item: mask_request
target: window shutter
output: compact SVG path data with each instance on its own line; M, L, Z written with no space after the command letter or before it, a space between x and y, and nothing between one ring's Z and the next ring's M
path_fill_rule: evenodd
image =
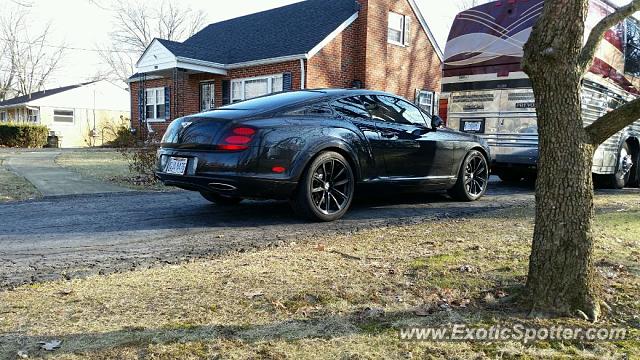
M164 90L165 100L164 98L165 104L165 111L164 118L168 121L171 117L171 106L170 108L171 103L170 98L171 100L170 93L170 87L165 87Z
M287 72L283 74L283 91L291 91L292 89L292 74L289 72Z
M221 86L222 84L222 106L227 105L231 103L231 84L230 80L223 80Z
M146 112L145 109L145 90L142 88L140 88L138 94L138 102L139 120L141 124L145 119Z
M411 41L411 17L407 16L405 16L404 27L404 42L403 42L405 46L409 46Z

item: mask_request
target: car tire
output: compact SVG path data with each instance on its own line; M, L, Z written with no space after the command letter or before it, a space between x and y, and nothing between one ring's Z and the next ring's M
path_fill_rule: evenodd
M618 157L618 163L616 167L616 173L608 175L610 186L616 189L623 189L629 183L631 176L631 170L624 168L629 160L632 160L629 146L626 142L621 148Z
M341 154L334 152L323 152L314 159L306 169L290 202L293 209L301 217L315 221L327 222L339 219L348 211L353 200L355 185L355 176L349 162Z
M512 170L508 171L505 171L498 173L498 176L502 182L509 183L517 183L522 181L525 176L516 172Z
M243 199L238 197L221 195L217 193L211 192L201 191L200 193L202 197L211 202L221 206L231 206L238 205Z
M640 187L640 152L636 154L635 155L634 163L630 171L631 175L628 185L629 187L633 187L635 188Z
M485 193L488 185L489 173L488 163L486 157L480 152L476 150L471 150L466 156L459 171L458 179L453 188L448 191L449 195L456 200L461 201L475 201L482 197Z

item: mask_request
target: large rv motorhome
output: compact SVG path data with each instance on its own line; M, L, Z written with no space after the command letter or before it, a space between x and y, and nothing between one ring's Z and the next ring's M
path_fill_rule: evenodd
M518 181L528 176L534 176L538 157L538 139L534 96L530 81L521 68L523 47L543 9L544 2L540 0L500 0L481 5L459 13L455 19L446 45L442 95L440 102L440 114L451 128L480 135L488 141L492 152L492 170L505 181ZM640 95L640 22L634 18L629 18L608 31L598 50L592 67L584 79L582 87L582 109L585 126L601 116ZM601 182L618 188L639 185L640 121L613 136L598 148L594 157L593 172ZM614 5L602 0L591 0L586 29L591 29L601 19L615 9Z

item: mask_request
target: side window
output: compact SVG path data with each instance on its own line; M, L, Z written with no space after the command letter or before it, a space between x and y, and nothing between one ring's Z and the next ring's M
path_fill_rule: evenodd
M391 107L384 100L385 96L373 95L367 95L361 97L365 107L373 120L384 122L395 123L402 123L403 121L402 116L395 110Z
M366 109L364 105L358 97L350 97L333 101L332 106L337 113L342 116L347 118L356 119L370 119L369 114Z
M397 101L397 106L401 109L401 113L405 120L413 124L426 126L427 124L423 115L423 113L419 108L412 104L406 101L400 99L396 99Z
M370 96L364 96L363 100L367 109L374 120L408 125L411 124L426 126L427 124L419 109L406 101L389 96L372 95Z
M307 106L286 112L284 115L287 116L331 116L333 113L330 107L324 104L317 104L313 105Z

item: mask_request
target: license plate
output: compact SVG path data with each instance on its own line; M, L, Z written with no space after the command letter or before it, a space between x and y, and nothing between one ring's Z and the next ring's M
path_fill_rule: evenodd
M181 175L185 175L184 174L186 170L188 159L186 158L181 158L171 157L166 167L165 172L169 174Z
M480 132L482 127L482 122L480 121L475 121L473 122L465 122L464 124L463 131L468 132Z

